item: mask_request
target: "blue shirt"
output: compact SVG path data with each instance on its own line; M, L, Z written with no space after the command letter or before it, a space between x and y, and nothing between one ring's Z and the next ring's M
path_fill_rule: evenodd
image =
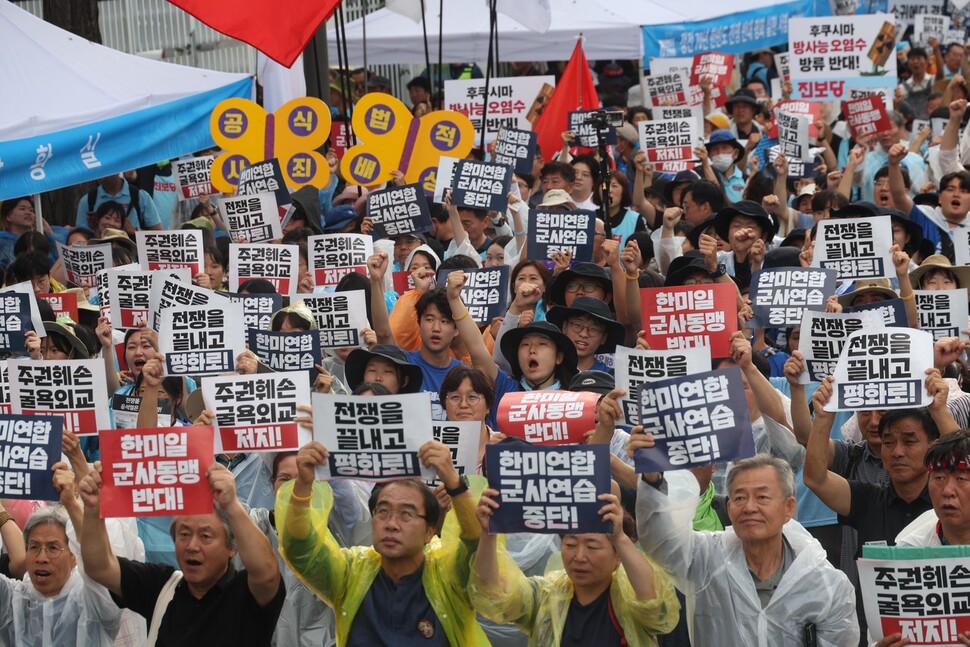
M734 203L743 199L743 193L745 186L744 176L735 163L732 175L726 176L716 171L717 175L722 181L725 194L729 203Z
M423 374L422 391L431 393L432 409L432 417L436 420L446 420L445 412L439 400L439 392L441 384L449 371L456 366L463 366L463 363L455 359L451 359L450 363L444 367L433 366L423 359L419 350L415 351L407 351L406 353L411 363L421 368Z
M364 598L351 626L347 641L347 647L449 647L448 639L427 596L422 582L423 564L415 573L401 577L396 585L381 568Z
M155 204L152 197L146 192L139 189L138 200L138 210L132 209L127 217L135 229L152 227L162 224ZM129 184L126 179L123 183L121 191L115 195L109 195L99 183L98 185L93 212L103 203L112 200L127 208L131 201L129 189ZM76 226L86 228L90 227L88 219L88 194L86 193L80 199L77 207ZM139 210L144 221L140 221Z

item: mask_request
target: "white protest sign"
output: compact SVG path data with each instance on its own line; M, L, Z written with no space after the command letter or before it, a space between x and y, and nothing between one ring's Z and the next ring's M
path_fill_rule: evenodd
M821 382L827 376L835 373L836 363L850 334L863 329L874 330L885 329L884 325L878 316L868 313L847 314L805 310L801 322L798 348L804 358L805 370L799 377L799 383Z
M187 267L191 269L193 276L202 272L205 265L203 247L203 233L199 230L157 231L148 230L140 230L135 232L139 259L142 270L167 270Z
M493 141L502 127L531 130L532 126L527 117L534 103L543 92L544 86L555 87L555 76L502 77L491 78L488 85L489 96L485 121L485 141ZM476 132L476 142L481 135L483 120L484 97L486 85L484 79L460 79L444 81L444 109L459 112L468 116Z
M64 429L79 435L92 435L103 429L111 429L107 403L107 384L103 359L69 360L29 360L8 360L10 397L12 413L27 415L45 415L60 416L64 418Z
M250 195L225 198L220 202L229 236L234 243L258 243L281 239L283 235L275 193L264 192Z
M794 97L809 100L845 100L850 98L849 88L866 89L893 87L897 82L897 71L895 45L896 29L894 15L877 13L866 15L790 18L789 23L789 39L790 71Z
M778 137L781 152L789 158L798 159L810 163L814 158L810 151L809 134L809 119L803 115L793 114L778 110L776 114L776 122L778 126Z
M433 197L433 202L441 204L444 202L446 192L451 189L455 167L460 160L457 158L445 156L441 156L435 178L435 185Z
M111 318L111 310L112 294L109 288L108 281L108 277L109 273L121 271L137 271L141 269L139 263L133 263L103 270L97 274L97 292L99 301L100 315L108 318L110 323L115 323Z
M659 380L696 374L711 371L712 367L710 350L705 346L701 346L679 350L646 350L617 346L614 366L616 387L626 390L627 395L618 401L627 424L632 425L639 425L639 405L635 399L635 393L641 384Z
M171 163L178 187L177 194L178 200L182 201L203 196L220 193L211 186L210 177L210 171L214 156L204 156L175 160Z
M652 162L673 162L690 161L695 159L693 149L700 143L700 133L697 129L697 122L691 118L681 118L663 121L641 121L638 125L640 148L645 151L648 160Z
M291 299L291 303L303 302L312 313L316 321L322 348L352 348L364 346L363 330L369 327L367 316L365 291L361 290L346 291L305 295L296 295Z
M687 104L690 95L689 84L689 75L679 71L665 74L655 74L643 77L641 81L642 92L645 99L649 99L648 105L653 108L664 106L682 106Z
M915 26L915 22L920 14L940 14L944 11L946 0L888 0L888 4L887 12L894 15L900 36L902 36L906 28Z
M10 400L9 371L7 360L0 360L0 414L7 414L12 413L12 408Z
M239 324L243 319L242 306L225 299L209 305L172 307L162 313L162 324L159 333L159 351L165 355L166 373L170 375L199 375L224 373L235 370L235 359L246 350L245 332Z
M896 275L889 248L893 245L891 220L890 216L876 216L878 217L830 219L819 221L812 267L830 268L838 271L838 280L855 280L881 278L890 278Z
M175 277L171 276L169 272L163 272L152 278L149 306L150 328L156 332L160 332L162 316L169 308L181 306L199 306L220 301L228 297L223 293L199 287Z
M909 329L892 328L879 331L859 330L850 335L839 356L835 371L835 388L832 398L826 406L826 411L878 410L908 408L927 406L932 400L924 385L926 370L933 367L933 337L930 333Z
M336 286L344 275L354 271L367 275L367 259L374 253L373 239L370 235L360 234L324 234L308 237L310 268L315 286L322 287Z
M968 335L962 331L967 329L970 318L968 303L968 294L966 289L918 291L914 291L919 325L919 329L932 334L935 340L945 337L959 337L968 340Z
M30 307L30 318L33 329L40 338L46 337L47 333L38 307L32 283L29 280L6 287L0 290L0 295L7 293L16 293L28 295L28 299Z
M314 393L311 397L314 414L314 437L328 449L329 455L325 464L316 466L317 479L348 478L375 481L395 480L402 478L421 478L427 481L436 478L435 471L422 465L417 453L421 446L433 439L431 409L431 393L420 393L389 396L350 396Z
M214 448L216 453L296 451L312 439L312 433L294 421L299 415L297 407L310 405L310 385L307 371L294 372L260 373L249 375L208 377L202 380L201 386L206 409L214 413Z
M482 423L478 421L434 421L432 430L434 439L447 446L452 456L453 463L459 475L478 474L479 450L483 448L482 439Z
M915 28L914 31L914 40L921 45L928 45L929 38L935 38L943 47L944 43L944 36L947 32L947 28L950 23L950 19L948 16L928 14L919 14L914 17Z
M704 115L702 106L666 106L655 108L652 112L656 121L666 121L678 119L692 119L696 124L696 133L700 134L704 132Z
M238 292L240 287L248 280L257 278L268 280L281 295L291 295L297 291L299 280L299 247L295 245L240 244L232 243L229 247L229 292Z
M112 247L110 243L91 245L77 245L67 246L57 242L57 249L67 275L68 281L78 286L89 288L97 287L97 273L112 266Z
M110 305L110 320L114 328L121 330L136 329L149 322L149 313L151 309L151 299L152 287L155 277L166 277L185 286L191 284L191 271L187 268L180 268L175 270L160 271L123 270L106 273L109 293L113 294Z

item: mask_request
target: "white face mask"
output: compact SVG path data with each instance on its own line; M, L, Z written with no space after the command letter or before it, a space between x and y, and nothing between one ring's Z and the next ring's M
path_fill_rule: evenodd
M712 167L719 172L723 173L733 165L735 160L732 154L721 154L710 157L710 162Z

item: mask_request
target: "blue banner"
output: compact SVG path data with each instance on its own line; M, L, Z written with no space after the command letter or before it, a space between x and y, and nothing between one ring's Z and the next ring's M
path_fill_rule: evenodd
M701 21L643 26L644 57L643 65L649 67L650 59L656 57L663 58L684 57L707 52L738 54L773 46L786 45L788 41L788 20L793 17L810 17L815 15L815 0L794 0L789 2Z
M0 200L43 192L108 176L213 146L209 125L211 112L220 101L234 97L251 98L253 79L246 78L239 81L213 90L119 116L61 131L0 143Z
M489 530L491 534L523 532L546 534L612 533L612 523L601 520L598 511L604 504L597 496L611 492L609 449L607 445L533 446L523 442L490 444L486 448L486 462L489 487L499 490L499 507L490 519Z
M61 452L64 418L60 416L27 415L0 415L0 497L11 499L58 501L59 495L53 485L51 467L61 459Z
M741 371L736 365L729 368L642 384L636 392L640 418L645 433L652 434L656 443L654 447L636 450L634 458L637 473L672 471L713 464L753 456L755 449Z

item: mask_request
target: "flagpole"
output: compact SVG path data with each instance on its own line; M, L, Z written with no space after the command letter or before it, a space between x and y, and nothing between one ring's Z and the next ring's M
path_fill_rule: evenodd
M488 56L485 79L485 90L483 98L482 123L480 141L480 149L484 158L486 153L485 142L485 138L487 127L490 82L493 69L493 48L497 39L492 38L497 30L497 21L496 0L489 0L490 12L490 24Z
M426 70L428 75L429 85L433 80L432 71L430 61L429 47L426 22L426 11L425 0L421 0L421 6L422 18L421 22L422 26L424 51L426 66Z

